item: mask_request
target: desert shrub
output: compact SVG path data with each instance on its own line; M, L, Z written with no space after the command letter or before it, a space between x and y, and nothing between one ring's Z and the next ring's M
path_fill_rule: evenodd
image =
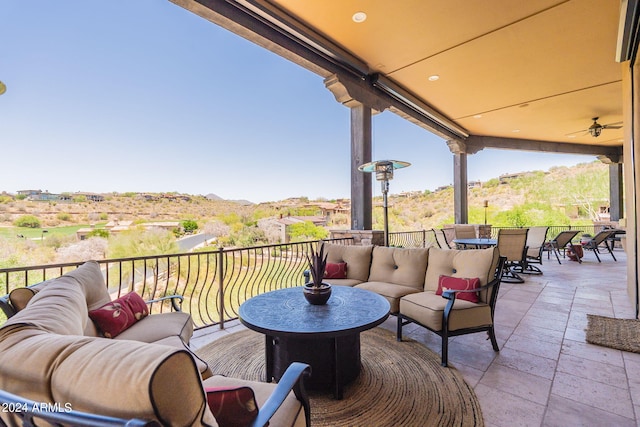
M36 228L40 228L41 224L40 220L36 217L32 215L23 215L18 218L14 221L14 225L17 227Z
M95 229L93 230L87 234L87 237L99 237L104 239L108 238L110 234L108 230L104 229Z
M69 221L71 220L71 216L69 213L63 212L61 212L56 215L56 217L61 221Z

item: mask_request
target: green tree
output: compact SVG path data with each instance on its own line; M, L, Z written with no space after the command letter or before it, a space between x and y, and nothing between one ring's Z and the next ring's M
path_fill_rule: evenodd
M108 230L104 229L95 229L93 230L87 234L87 237L93 237L108 238L110 234Z
M325 228L314 225L312 221L304 221L306 222L294 223L288 227L288 233L292 242L311 240L316 240L323 239L327 237L329 233Z
M194 220L183 220L181 223L182 229L183 229L185 233L192 233L198 229L198 225L196 221Z
M41 228L41 224L40 220L36 217L32 215L24 215L14 220L14 225L18 227L35 228Z

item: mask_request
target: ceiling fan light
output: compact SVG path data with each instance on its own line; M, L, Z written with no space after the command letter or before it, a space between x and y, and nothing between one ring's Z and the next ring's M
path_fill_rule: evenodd
M599 137L602 131L602 126L597 125L593 125L589 128L589 133L594 137Z

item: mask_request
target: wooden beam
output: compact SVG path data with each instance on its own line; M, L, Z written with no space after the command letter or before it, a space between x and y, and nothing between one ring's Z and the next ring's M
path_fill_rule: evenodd
M579 154L599 156L614 157L613 161L617 162L622 155L622 146L602 146L583 144L575 144L563 142L544 141L509 138L505 138L486 136L469 136L465 141L468 153L472 154L485 148L489 148L543 152L573 154Z

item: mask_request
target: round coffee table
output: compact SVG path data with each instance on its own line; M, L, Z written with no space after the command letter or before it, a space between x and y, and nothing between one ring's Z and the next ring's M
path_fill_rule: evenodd
M389 315L390 304L384 297L366 290L344 286L333 286L331 297L326 305L311 305L304 299L302 287L282 289L262 294L248 300L241 305L239 312L240 322L250 329L265 334L266 381L279 380L291 362L298 361L310 364L313 372L306 386L311 390L333 389L335 399L341 399L343 386L358 377L360 370L360 332L370 329L384 322Z

